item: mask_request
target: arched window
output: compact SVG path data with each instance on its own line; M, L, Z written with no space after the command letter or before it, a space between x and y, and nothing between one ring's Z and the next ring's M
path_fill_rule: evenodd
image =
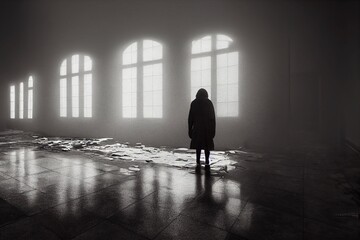
M19 85L19 119L23 119L24 117L24 84L22 81Z
M15 113L16 115L15 108L16 104L15 89L15 85L11 85L10 88L10 117L11 119L15 119Z
M224 35L216 34L218 35L209 35L192 42L191 76L191 99L194 99L199 88L204 88L208 91L209 97L215 104L217 116L222 117L236 117L239 113L239 95L238 97L239 88L238 69L239 71L238 58L238 51L236 50L232 39Z
M124 51L122 57L122 114L123 118L135 118L139 117L150 118L162 118L163 114L163 63L162 65L163 52L162 45L156 41L150 40L142 40L130 44Z
M76 54L68 58L63 61L60 67L60 117L65 117L70 116L75 118L80 117L92 118L92 61L90 57L85 55Z
M33 117L33 85L34 85L33 81L33 77L31 75L28 80L28 102L27 100L28 106L27 117L28 119L32 119Z

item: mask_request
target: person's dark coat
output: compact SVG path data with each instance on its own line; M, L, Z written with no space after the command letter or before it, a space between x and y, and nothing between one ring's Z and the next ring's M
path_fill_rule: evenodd
M190 149L197 149L214 150L214 143L213 139L215 136L215 130L216 126L215 113L214 108L212 102L208 98L208 92L204 89L200 89L196 95L196 99L192 101L190 108L188 120L188 133L191 140Z

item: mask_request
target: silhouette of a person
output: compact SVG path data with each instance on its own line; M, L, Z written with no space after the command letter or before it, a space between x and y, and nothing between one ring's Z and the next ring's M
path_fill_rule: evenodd
M214 143L213 139L215 135L216 124L214 108L212 102L208 98L208 92L202 88L198 90L196 95L196 99L192 101L190 108L188 119L188 133L191 140L190 149L196 149L196 159L197 167L200 167L200 157L202 148L205 152L205 156L206 162L205 169L210 169L209 162L210 150L214 150Z

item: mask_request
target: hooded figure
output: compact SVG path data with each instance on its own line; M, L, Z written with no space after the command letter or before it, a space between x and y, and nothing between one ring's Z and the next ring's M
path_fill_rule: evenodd
M200 156L201 148L205 150L206 159L207 165L209 162L208 156L210 150L214 150L214 144L213 139L215 136L215 130L216 126L215 113L214 108L212 102L208 98L208 94L205 89L201 88L196 95L196 99L192 101L190 108L188 119L188 133L191 140L190 149L197 149L197 161L200 165Z

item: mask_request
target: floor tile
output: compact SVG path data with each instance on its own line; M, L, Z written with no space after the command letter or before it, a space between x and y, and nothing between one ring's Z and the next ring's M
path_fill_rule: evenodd
M179 215L179 212L176 212L171 209L161 207L157 207L151 204L149 204L143 201L139 201L121 211L117 213L109 219L112 223L120 225L128 229L145 237L149 238L153 238L159 233Z
M23 240L21 239L32 240L60 240L60 238L54 234L54 233L49 230L45 228L38 222L33 218L23 218L23 219L14 223L8 225L0 229L0 239Z
M287 239L297 239L301 240L303 231L303 218L285 213L256 204L248 202L235 223L231 230L233 234L250 239L272 239L276 240Z
M71 201L45 211L40 214L36 215L36 220L40 222L43 226L55 233L62 238L72 238L86 231L100 222L102 222L100 218L84 209L81 202L75 201Z
M0 198L0 226L14 221L19 219L25 216L25 214L15 207L11 205L7 202L4 200ZM0 231L1 233L1 228Z
M107 221L106 221L97 225L86 232L82 234L75 238L73 239L76 240L101 240L105 239L110 240L126 240L130 239L135 240L145 240L145 238L141 237L130 231L118 225L113 224Z
M227 233L220 229L213 227L207 225L196 221L188 217L181 215L174 221L163 231L154 239L159 240L173 239L180 240L191 239L204 240L222 240L226 238Z

